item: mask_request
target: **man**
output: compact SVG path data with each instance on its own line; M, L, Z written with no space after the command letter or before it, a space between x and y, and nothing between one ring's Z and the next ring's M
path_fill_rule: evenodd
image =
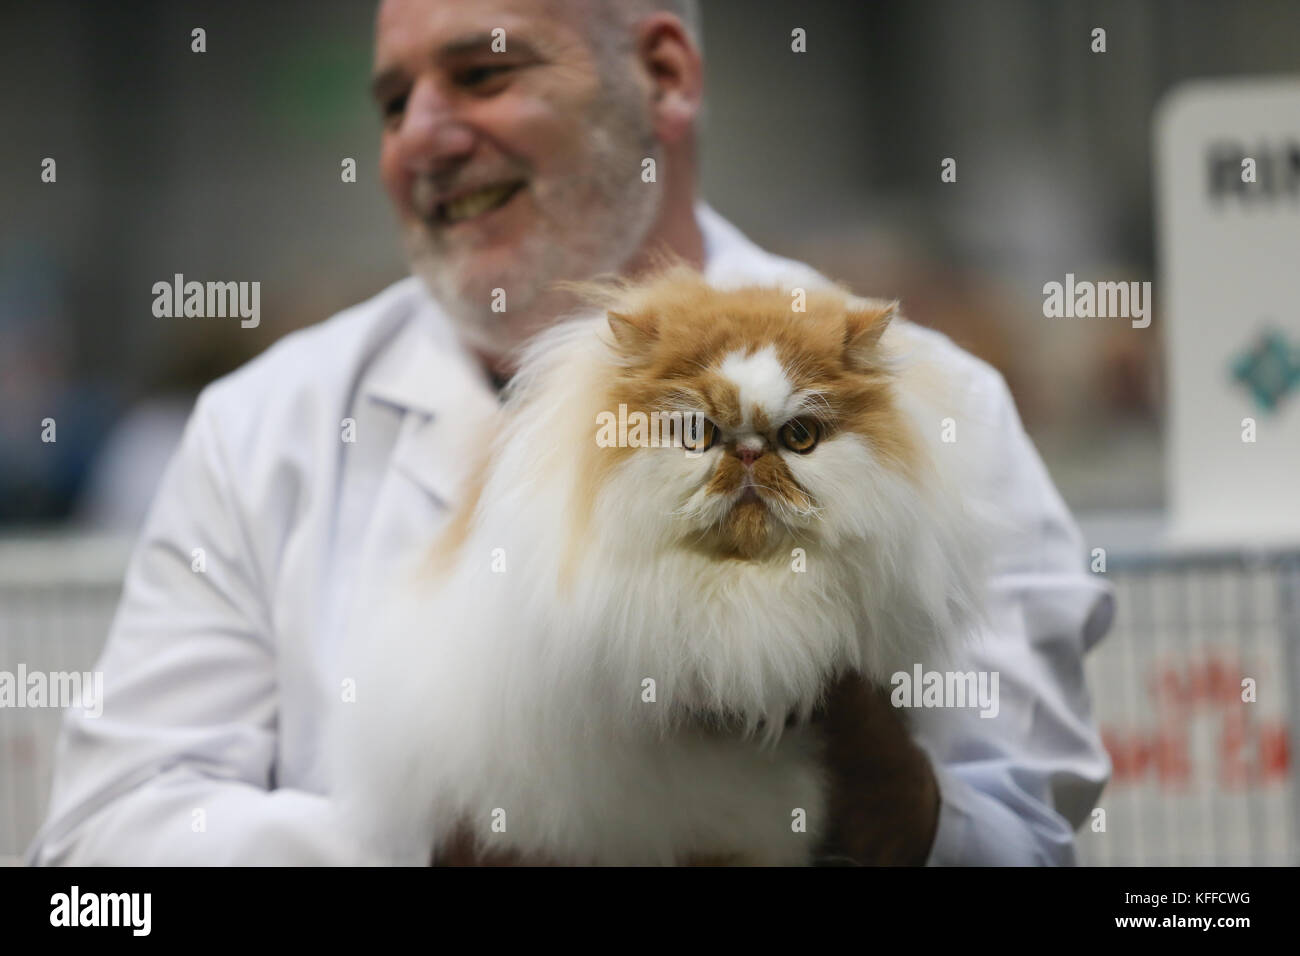
M763 253L696 198L695 124L702 97L702 69L691 3L673 0L384 0L378 14L374 92L383 115L382 178L401 219L415 277L316 327L290 336L248 366L205 389L163 483L127 576L123 601L103 657L105 697L101 719L70 713L60 747L51 812L29 855L42 863L345 863L357 858L333 826L320 753L324 716L348 691L336 659L346 635L364 639L366 596L411 549L427 549L456 499L466 441L458 422L496 399L491 382L510 373L510 352L571 305L551 283L608 272L636 273L666 248L718 279L825 281L808 267ZM1000 673L1001 707L995 720L953 713L947 738L915 741L884 699L855 680L841 681L826 708L833 796L825 855L879 863L1068 863L1074 860L1073 834L1106 780L1110 767L1090 721L1080 659L1110 623L1110 595L1083 571L1079 535L1022 429L1004 383L994 371L935 335L954 377L967 385L972 410L998 425L1003 448L988 464L987 493L1020 534L994 561L992 633L975 652L974 667Z

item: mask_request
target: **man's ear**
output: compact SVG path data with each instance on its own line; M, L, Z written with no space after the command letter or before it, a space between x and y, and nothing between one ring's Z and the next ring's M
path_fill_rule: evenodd
M693 127L703 99L703 69L700 53L679 18L672 13L660 12L643 19L638 25L636 49L641 66L652 84L651 110L657 139L667 144L676 143L686 136Z
M878 348L881 337L898 313L898 302L893 302L882 305L858 307L846 313L845 348L845 361L848 366L861 369L866 369L878 366Z
M619 349L629 356L645 354L655 339L657 332L652 317L643 314L639 315L609 311L607 315L609 326Z

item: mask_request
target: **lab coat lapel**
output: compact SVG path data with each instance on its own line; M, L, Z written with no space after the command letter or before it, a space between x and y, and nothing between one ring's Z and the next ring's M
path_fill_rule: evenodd
M485 421L500 412L497 399L480 369L454 342L440 342L424 329L407 327L391 344L392 362L364 388L361 400L377 411L384 411L399 417L391 451L384 464L373 507L362 538L357 567L358 576L348 629L352 640L365 641L377 607L399 576L437 547L438 534L461 499L460 490L474 456L473 445L492 432Z
M404 351L393 374L367 388L368 399L392 406L403 415L390 460L390 468L423 489L440 508L449 509L457 502L475 444L487 434L486 422L499 411L496 397L477 363L453 340L436 341L422 329L414 327L397 347Z

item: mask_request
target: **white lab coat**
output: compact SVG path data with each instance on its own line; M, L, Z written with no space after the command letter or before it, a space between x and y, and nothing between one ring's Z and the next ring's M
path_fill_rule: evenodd
M104 711L97 720L70 710L61 734L49 816L29 852L29 862L49 864L334 864L358 859L333 824L320 747L326 711L342 690L337 655L347 633L364 640L365 623L349 611L412 548L428 548L453 502L463 463L446 452L473 403L493 403L495 396L417 280L410 278L317 326L288 336L255 361L204 389L164 479L128 569L123 597L98 668L104 672ZM964 711L944 741L921 739L932 756L943 799L931 863L942 864L1073 863L1073 828L1084 820L1110 773L1090 712L1081 657L1108 629L1113 605L1108 587L1086 572L1080 535L1022 427L1002 377L934 332L930 333L968 387L971 402L998 423L1002 453L988 463L986 493L1014 523L1020 539L995 558L993 637L974 653L973 666L1000 673L1001 711L995 720ZM698 208L710 279L825 281L806 266L764 253L702 203ZM350 418L355 441L342 441Z

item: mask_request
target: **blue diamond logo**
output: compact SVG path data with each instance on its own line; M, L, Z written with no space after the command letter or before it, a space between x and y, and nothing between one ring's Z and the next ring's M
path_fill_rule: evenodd
M1283 333L1275 329L1263 332L1254 348L1235 359L1232 366L1233 378L1248 389L1259 407L1269 412L1275 411L1290 394L1300 387L1300 349L1291 345Z

